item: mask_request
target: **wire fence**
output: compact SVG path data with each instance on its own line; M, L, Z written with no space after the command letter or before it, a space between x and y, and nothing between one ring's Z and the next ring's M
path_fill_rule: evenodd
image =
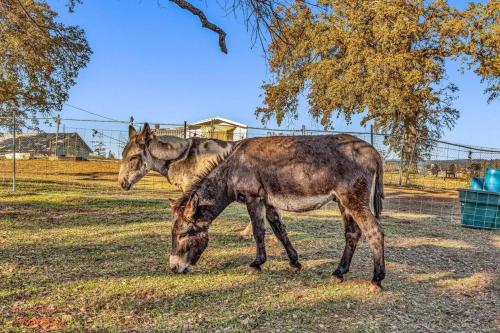
M0 133L0 190L11 191L14 187L19 191L39 192L50 191L64 192L73 191L102 191L119 192L116 180L122 151L128 140L127 124L134 121L53 118L53 127L28 133L14 133L8 130ZM369 132L347 132L373 144L384 158L384 181L386 188L385 210L417 218L429 218L456 223L460 221L460 205L457 189L470 187L471 178L483 175L487 168L500 168L500 149L477 147L440 141L425 142L428 150L409 165L387 143L387 135ZM233 141L255 137L289 135L324 135L341 133L336 131L311 130L304 127L297 129L273 129L246 126L214 118L204 122L175 124L151 124L158 136L175 136L183 138L201 137ZM161 176L152 174L138 184L136 191L169 194L174 190Z

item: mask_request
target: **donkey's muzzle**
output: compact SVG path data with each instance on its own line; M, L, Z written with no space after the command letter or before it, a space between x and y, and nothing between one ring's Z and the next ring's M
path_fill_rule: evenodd
M175 256L170 256L170 266L171 270L175 273L188 273L192 270L192 266L188 263L183 262L179 260L179 257Z
M126 180L128 179L123 178L121 179L119 179L119 184L122 189L126 191L130 190L131 186L131 184Z

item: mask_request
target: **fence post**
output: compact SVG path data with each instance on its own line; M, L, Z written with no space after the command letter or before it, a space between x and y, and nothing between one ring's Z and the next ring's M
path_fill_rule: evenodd
M16 110L14 107L13 112L13 161L12 188L13 192L16 192Z
M373 125L370 125L370 142L373 147L374 144L374 138Z
M58 142L58 138L60 123L61 120L60 115L57 115L55 118L56 125L56 129L55 146L54 157L57 158L58 154L57 156Z
M306 131L305 126L306 125L302 125L302 127L301 132L304 137Z
M184 139L188 138L187 137L187 121L184 121L183 136Z
M67 154L68 144L66 141L66 128L64 123L63 126L63 152L65 156Z
M403 161L404 149L404 145L405 141L403 137L403 143L401 148L400 157L399 174L399 186L402 186L403 174Z

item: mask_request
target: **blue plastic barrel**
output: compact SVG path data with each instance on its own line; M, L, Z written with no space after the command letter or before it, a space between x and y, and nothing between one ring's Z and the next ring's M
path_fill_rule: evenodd
M471 179L471 183L470 186L471 190L483 190L484 182L484 178L482 177L474 177Z
M499 192L500 192L500 169L496 169L488 168L486 171L484 183L484 188L486 191Z

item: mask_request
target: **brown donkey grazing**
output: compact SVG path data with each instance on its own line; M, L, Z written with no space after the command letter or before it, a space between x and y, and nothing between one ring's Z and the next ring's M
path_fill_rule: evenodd
M350 135L343 134L330 136L264 137L244 140L237 144L225 159L219 159L173 206L172 246L170 260L170 268L177 273L189 272L196 263L209 242L208 230L213 220L232 202L236 201L246 204L253 226L253 232L257 247L256 259L249 265L257 271L266 260L264 237L264 221L267 219L273 231L286 250L291 266L297 270L301 268L297 254L275 209L298 212L316 209L331 201L337 201L343 216L346 244L340 263L332 275L341 282L344 274L348 272L352 256L361 235L365 236L369 243L374 259L374 271L372 284L376 290L381 290L381 282L385 276L384 251L384 234L378 219L382 210L383 186L382 160L377 151L368 143Z

